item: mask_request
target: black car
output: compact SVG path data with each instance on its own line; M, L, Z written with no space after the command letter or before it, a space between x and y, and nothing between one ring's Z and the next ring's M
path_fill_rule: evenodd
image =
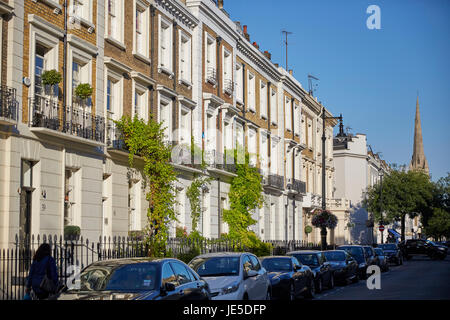
M210 293L208 284L202 279L191 268L181 261L174 259L129 258L95 262L84 269L80 275L80 283L78 287L69 284L59 297L60 300L210 300Z
M404 256L407 260L411 259L414 256L426 255L432 259L440 259L442 260L446 258L448 248L441 246L437 245L433 242L429 240L417 239L409 239L400 243L399 246Z
M384 252L382 248L376 247L378 248L374 248L375 253L379 260L378 261L379 264L378 265L380 268L382 272L388 271L389 269L389 267L386 253Z
M365 251L368 264L369 265L380 265L380 263L379 259L375 253L374 248L370 246L363 246L363 247Z
M346 285L348 281L358 282L358 263L349 253L344 250L331 250L324 252L326 259L331 265L335 281Z
M301 296L312 298L314 294L314 275L309 267L300 263L294 256L271 256L269 257L264 257L260 259L263 267L267 270L271 282L272 290L272 298L277 299L286 299L293 300Z
M358 273L359 279L366 279L367 277L367 268L369 264L368 263L367 256L363 247L364 246L356 245L345 245L337 247L338 250L344 250L346 251L357 261L358 265Z
M403 263L403 256L397 244L391 243L388 243L384 244L378 244L378 247L382 249L386 255L388 263L394 263L397 265L402 265Z
M334 280L333 271L329 262L327 262L324 254L320 251L311 250L309 251L298 251L288 252L287 255L296 257L299 262L310 267L314 275L315 289L316 292L319 293L323 291L323 287L325 286L330 289L334 287Z

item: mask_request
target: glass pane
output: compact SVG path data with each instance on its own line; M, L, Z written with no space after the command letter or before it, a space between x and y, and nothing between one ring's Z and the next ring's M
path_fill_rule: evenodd
M187 270L184 266L179 263L171 263L172 267L174 270L178 278L178 282L182 285L191 282L190 276Z

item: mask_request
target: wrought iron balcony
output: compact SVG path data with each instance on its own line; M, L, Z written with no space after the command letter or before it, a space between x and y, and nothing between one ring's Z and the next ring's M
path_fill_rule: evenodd
M223 153L216 150L205 151L205 159L207 163L209 166L217 169L226 171L231 173L235 173L236 171L236 166L234 162L234 157Z
M226 94L232 95L234 91L234 86L235 86L234 82L230 79L225 79L224 82L224 90Z
M105 121L104 117L95 115L79 106L66 106L65 110L59 105L57 100L37 96L29 100L29 109L31 113L30 126L33 128L42 128L51 130L75 137L82 138L100 143L105 143Z
M107 121L106 130L106 144L108 148L109 148L126 151L126 145L123 139L122 134L119 129L118 129L116 124L112 119L108 119Z
M216 69L212 67L209 67L207 68L206 81L209 82L215 86L216 84L217 86L217 73Z
M306 183L302 181L295 179L288 179L287 189L293 192L305 194L306 192Z
M18 119L18 102L16 99L16 88L10 88L6 86L0 86L0 124L8 125L15 124Z
M269 174L268 179L268 186L281 190L285 189L284 188L284 177L279 175L273 174Z

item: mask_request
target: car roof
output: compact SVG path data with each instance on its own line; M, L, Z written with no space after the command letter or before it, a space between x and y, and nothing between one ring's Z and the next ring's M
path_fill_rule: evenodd
M130 258L112 259L100 261L96 261L90 265L103 266L117 266L130 264L143 263L149 262L156 263L161 263L167 261L177 261L182 262L178 260L173 258L161 258L147 257L144 257L140 258Z
M243 255L244 254L250 254L252 253L244 252L217 252L213 253L208 253L200 255L194 258L202 258L219 257L239 257Z
M293 251L286 253L289 254L306 254L319 253L322 251L316 250L295 250L297 251Z
M361 245L342 245L338 246L338 248L354 247L364 247Z
M260 260L275 258L279 258L290 259L292 258L289 256L284 256L279 255L275 256L268 256L260 257Z
M337 250L328 250L323 253L332 252L337 252L348 253L344 250L340 250L336 249Z

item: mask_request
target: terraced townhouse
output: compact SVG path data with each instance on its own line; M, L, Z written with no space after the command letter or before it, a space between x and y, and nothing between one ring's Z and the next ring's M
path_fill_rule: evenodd
M16 0L7 2L0 0L2 34L2 101L0 119L0 184L0 241L2 246L12 245L17 233L23 238L33 234L62 234L66 225L80 226L82 237L97 241L102 236L126 236L145 227L147 207L143 180L138 171L128 167L128 155L112 120L128 115L147 119L152 116L166 125L166 139L183 155L183 147L193 144L205 151L207 168L202 170L193 162L171 159L178 174L177 191L177 209L179 222L170 229L173 237L177 225L191 230L190 206L185 192L197 174L213 177L210 185L202 189L202 212L198 229L204 236L214 238L229 230L221 217L223 210L229 208L228 193L235 171L229 151L242 146L251 153L251 163L258 167L263 178L265 206L252 214L257 222L252 229L264 240L297 240L319 241L320 233L305 234L311 212L320 206L321 188L321 112L326 109L302 87L292 74L271 61L270 53L261 51L256 42L252 43L246 26L233 21L223 7L223 1L203 0ZM333 200L333 182L332 129L336 123L329 121L327 127L327 201L336 212L345 211L345 203ZM56 68L63 75L61 83L52 87L42 85L42 72ZM89 83L93 89L91 97L81 100L74 94L79 83ZM329 233L329 241L333 242L334 235Z

